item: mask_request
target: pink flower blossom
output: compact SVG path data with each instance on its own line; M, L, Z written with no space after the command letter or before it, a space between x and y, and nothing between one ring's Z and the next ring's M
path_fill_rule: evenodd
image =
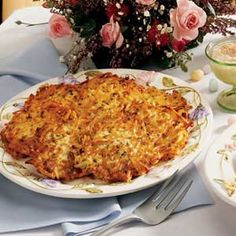
M198 29L203 26L205 25L207 17L206 13L192 1L186 0L179 0L177 3L177 8L173 10L171 10L170 14L170 18L171 24L174 28L174 30L173 35L175 39L179 41L183 39L189 40L193 40L197 37L199 33Z
M72 30L69 24L64 16L56 14L53 14L50 19L49 22L49 26L50 30L49 33L50 37L55 38L60 38L65 36L72 35Z
M142 73L138 74L136 79L135 82L140 85L145 86L153 82L158 74L158 72L152 71L143 71L145 72L140 72Z
M232 152L236 150L236 144L234 143L230 144L225 144L225 149L230 150L228 151Z
M155 0L136 0L136 3L144 5L151 5L157 1Z
M104 47L108 47L110 48L115 42L116 48L120 48L123 43L124 39L124 38L121 32L119 23L117 22L118 21L114 22L113 15L110 19L110 22L102 26L102 29L100 30L100 34L102 38L102 44Z
M236 123L236 116L229 116L227 121L228 125L229 126L235 123Z

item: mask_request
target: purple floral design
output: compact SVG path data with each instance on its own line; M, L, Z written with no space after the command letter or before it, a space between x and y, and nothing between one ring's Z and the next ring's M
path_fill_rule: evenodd
M78 84L79 83L76 78L71 75L66 75L64 76L59 78L60 83L67 84Z
M46 186L50 187L51 188L56 188L60 182L55 180L49 179L41 179L40 182Z
M190 115L190 119L195 120L199 120L207 116L208 114L209 116L209 113L206 109L205 107L200 104Z

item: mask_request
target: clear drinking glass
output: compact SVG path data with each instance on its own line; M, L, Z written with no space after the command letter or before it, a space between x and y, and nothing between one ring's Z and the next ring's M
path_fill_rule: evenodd
M211 68L213 72L219 80L223 81L224 83L232 85L232 89L224 90L217 96L217 101L220 106L226 110L231 111L236 111L236 36L232 36L230 37L224 37L224 38L212 43L209 43L206 48L205 53L209 60ZM220 50L219 52L219 48L221 48Z

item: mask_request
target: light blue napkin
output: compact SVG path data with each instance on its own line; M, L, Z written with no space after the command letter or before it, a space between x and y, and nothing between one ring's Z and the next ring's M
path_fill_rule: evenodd
M18 54L13 58L7 58L6 60L0 59L0 106L18 93L24 90L37 83L41 82L50 78L63 75L66 73L67 69L66 65L59 62L59 56L57 51L52 43L49 39L45 38L38 41L34 44L29 46L26 50Z
M24 189L0 175L0 233L31 229L48 226L65 222L85 222L96 221L106 217L115 218L120 212L120 207L116 199L117 198L108 198L104 200L97 199L91 200L80 200L56 198L40 194Z
M0 233L39 228L55 224L61 224L65 236L80 235L94 231L99 227L110 222L114 219L128 214L147 198L154 190L154 188L123 196L110 198L87 200L64 199L56 198L35 193L18 186L1 176L0 177ZM25 51L14 57L5 61L0 61L0 105L11 97L34 84L45 80L50 77L63 75L67 69L65 65L59 63L59 58L57 52L49 39L44 39L31 46ZM178 208L177 212L193 207L212 204L214 203L195 167L193 165L186 170L188 177L194 180L193 184L189 192Z
M15 231L33 229L58 224L62 224L62 228L65 236L71 236L77 233L84 234L92 231L103 225L108 223L114 219L129 214L151 194L155 191L157 187L118 197L99 199L78 200L74 199L62 199L44 195L27 190L13 183L0 175L0 233L12 232ZM191 165L184 173L189 178L194 180L193 185L186 196L175 212L179 212L194 207L212 204L213 202L203 182L199 175L195 166Z
M62 224L64 235L69 236L74 235L76 232L78 235L87 233L103 225L108 223L117 217L121 217L130 213L149 196L157 187L118 197L99 199L78 200L74 199L65 199L48 196L33 192L16 185L2 176L0 176L0 233L39 228L56 224ZM175 212L179 212L193 207L212 204L213 202L204 184L198 174L196 167L193 165L184 173L189 178L194 180L191 188L186 196Z

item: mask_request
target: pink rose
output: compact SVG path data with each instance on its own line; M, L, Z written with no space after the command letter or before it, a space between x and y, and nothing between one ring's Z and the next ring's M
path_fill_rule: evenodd
M110 19L110 22L102 26L102 29L100 30L100 34L102 38L102 44L104 47L108 47L110 48L114 43L116 44L116 48L120 48L123 43L124 39L124 38L121 32L119 24L116 20L116 22L114 22L113 15Z
M151 5L157 1L155 0L136 0L136 3L144 5Z
M53 14L50 19L49 22L49 26L50 30L49 33L50 37L55 38L59 38L70 35L72 34L72 30L69 24L64 16L56 14Z
M170 15L170 20L171 24L174 28L173 35L175 39L179 41L183 39L190 40L190 41L196 38L197 38L198 34L199 34L198 29L203 26L204 26L206 22L207 16L204 10L203 10L199 7L193 2L188 0L179 0L177 3L177 8L173 10L171 10Z

